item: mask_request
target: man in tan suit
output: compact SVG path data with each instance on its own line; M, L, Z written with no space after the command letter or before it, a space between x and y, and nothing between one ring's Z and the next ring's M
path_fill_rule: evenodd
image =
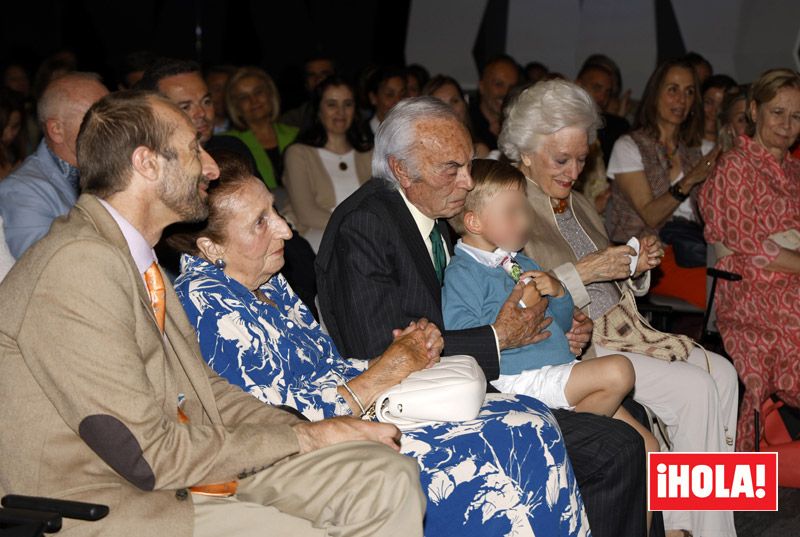
M21 258L0 286L0 394L0 493L42 495L109 505L110 516L98 522L72 522L74 534L175 536L210 535L421 535L424 503L415 460L396 454L399 433L394 426L341 417L310 424L280 409L265 405L218 377L202 360L195 336L171 287L165 284L152 250L167 224L206 217L206 189L219 173L215 163L202 149L190 120L165 98L139 91L108 95L89 110L81 128L77 147L84 193L70 213L55 222L49 234ZM421 354L425 353L424 334L412 334ZM395 345L395 352L418 352L415 346Z

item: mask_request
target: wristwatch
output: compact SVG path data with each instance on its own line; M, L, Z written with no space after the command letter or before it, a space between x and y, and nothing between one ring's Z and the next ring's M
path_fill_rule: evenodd
M679 183L675 183L674 185L670 186L669 191L668 189L669 194L677 200L681 202L685 201L689 196L689 194L684 194L680 188Z

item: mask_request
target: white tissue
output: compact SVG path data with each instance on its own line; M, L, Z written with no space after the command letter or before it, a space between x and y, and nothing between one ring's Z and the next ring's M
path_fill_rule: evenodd
M630 257L630 274L632 277L635 273L638 262L640 249L640 243L636 237L632 237L626 244L636 251L636 255Z

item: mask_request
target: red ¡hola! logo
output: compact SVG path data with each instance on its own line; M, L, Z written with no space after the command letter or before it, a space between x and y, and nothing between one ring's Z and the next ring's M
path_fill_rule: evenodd
M777 453L756 452L752 453L648 453L648 508L653 511L700 510L725 511L777 511Z

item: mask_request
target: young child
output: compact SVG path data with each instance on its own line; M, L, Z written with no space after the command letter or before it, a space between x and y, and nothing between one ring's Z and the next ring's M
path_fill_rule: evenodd
M511 165L491 160L473 160L472 175L475 187L468 195L462 212L449 221L463 238L457 242L454 255L446 269L442 296L445 328L449 331L491 324L519 280L526 286L522 301L529 306L540 300L549 300L545 316L554 318L549 327L550 337L538 343L501 352L500 377L491 383L502 392L531 395L554 409L562 408L618 418L634 427L644 438L647 451L658 451L658 443L649 430L637 421L619 404L634 387L634 369L623 355L612 355L579 362L570 351L566 333L571 329L574 305L570 295L557 279L546 273L531 259L517 252L525 246L530 223L525 176Z

